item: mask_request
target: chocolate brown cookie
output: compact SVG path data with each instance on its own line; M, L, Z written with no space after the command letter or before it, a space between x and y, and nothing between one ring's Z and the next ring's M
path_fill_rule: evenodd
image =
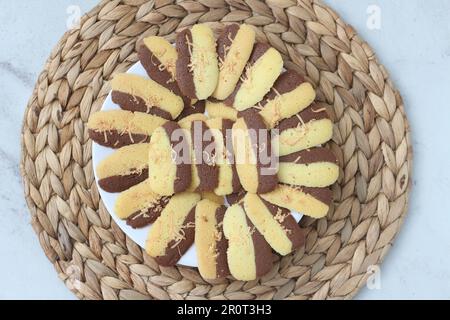
M103 146L114 148L120 148L127 145L146 142L150 142L150 137L155 129L167 122L168 121L157 116L147 114L138 112L134 113L129 111L119 110L110 110L97 112L91 115L87 125L90 138L95 142Z
M121 192L147 179L148 177L148 154L150 149L148 143L143 143L122 147L109 156L105 158L97 165L96 170L99 186L104 190L112 193Z

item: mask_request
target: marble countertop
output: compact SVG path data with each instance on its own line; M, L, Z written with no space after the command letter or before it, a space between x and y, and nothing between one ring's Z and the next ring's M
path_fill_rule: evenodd
M450 206L445 199L450 193L450 149L448 139L450 135L450 25L447 20L450 15L450 2L445 0L359 0L326 0L330 5L368 41L392 75L393 79L403 95L413 134L414 160L413 187L408 215L401 232L381 267L379 285L361 289L357 299L385 299L450 298ZM24 200L19 170L20 150L20 132L23 114L34 84L51 50L66 29L67 23L78 10L85 12L96 4L97 0L80 0L14 1L0 0L0 37L2 44L0 55L0 127L7 134L0 142L0 260L0 274L4 274L0 287L0 299L75 299L73 294L63 284L41 250L39 242L30 225L30 217Z

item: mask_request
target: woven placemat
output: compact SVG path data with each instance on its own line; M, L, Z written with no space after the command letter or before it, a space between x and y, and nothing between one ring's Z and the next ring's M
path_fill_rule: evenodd
M357 36L352 27L343 22L335 12L320 1L308 0L245 0L202 0L198 1L144 0L103 1L81 19L81 28L66 33L53 51L38 81L25 113L22 140L22 171L26 198L32 217L32 224L47 257L54 265L60 277L79 298L94 299L133 299L144 298L167 299L300 299L351 298L363 285L390 248L405 215L411 178L412 153L408 124L400 95L393 85L385 69L377 60L371 48ZM327 217L319 220L303 219L302 224L307 230L306 246L294 254L279 259L272 271L258 281L244 282L227 279L213 282L203 280L195 268L179 267L161 268L117 227L103 205L95 184L91 159L91 144L85 124L90 114L99 110L110 89L108 81L113 73L126 70L137 61L136 48L138 41L149 35L162 35L173 41L177 30L191 24L209 22L216 31L226 22L243 22L256 26L258 40L268 42L281 52L289 68L294 68L306 76L317 88L319 101L327 106L335 123L334 136L330 146L337 154L342 166L341 178L334 187L335 205Z

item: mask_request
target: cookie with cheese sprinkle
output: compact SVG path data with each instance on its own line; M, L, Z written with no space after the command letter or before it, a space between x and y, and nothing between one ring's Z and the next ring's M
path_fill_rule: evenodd
M333 198L333 194L331 190L327 188L322 188L302 187L279 184L276 189L268 193L259 195L265 200L271 203L284 208L302 213L305 215L315 218L321 218L327 215Z
M223 233L223 223L226 207L218 204L209 200L201 200L197 205L195 211L195 242L199 271L203 278L210 279L224 278L230 274L228 266L227 257L228 242Z
M177 95L182 97L184 104L183 110L177 118L177 120L181 119L193 113L203 113L205 109L204 101L199 101L195 99L190 99L182 94L176 81L176 63L178 56L176 49L172 44L162 37L156 36L151 36L144 39L138 50L138 54L140 61L150 78Z
M264 193L272 191L276 186L278 182L277 175L277 166L276 155L272 149L270 133L265 124L261 116L256 112L245 113L244 116L238 119L233 126L232 131L232 141L235 158L235 164L241 185L247 191L251 193Z
M264 98L264 97L270 90L274 83L281 73L283 68L283 61L280 53L275 49L266 44L261 43L257 43L254 47L245 70L235 89L228 98L224 101L226 105L234 107L237 111L243 111L252 107Z
M211 131L212 135L214 136L215 146L216 163L219 169L218 176L218 184L214 191L218 195L223 196L237 192L242 189L236 168L234 164L234 159L232 147L226 142L230 140L232 127L234 122L228 119L214 118L215 119L210 119L206 122Z
M163 266L174 266L189 248L190 248L194 241L195 227L195 206L200 200L200 194L184 192L173 196L162 211L160 216L152 226L146 241L146 250L147 254L155 259L157 263Z
M186 96L192 99L204 100L211 96L217 85L219 71L215 40L213 32L206 24L198 24L189 29L186 29L177 34L176 46L178 57L176 67L176 78L181 91Z
M247 216L242 204L237 204L227 208L223 222L223 231L228 243L227 257L229 270L233 277L238 280L247 281L254 280L264 275L270 271L273 265L273 259L271 247Z
M182 111L184 107L183 99L165 87L160 85L156 81L132 74L122 73L115 75L111 82L112 90L112 101L120 106L122 109L130 111L137 111L146 113L156 115L165 119L170 120L176 119Z
M212 192L217 188L219 179L219 169L216 163L216 145L215 138L205 120L195 120L190 122L185 123L189 132L189 140L191 149L192 175L192 181L188 191L197 192Z
M148 177L148 163L149 143L143 143L122 147L109 156L104 159L97 165L96 170L99 186L104 190L112 193L121 192L147 179Z
M171 197L158 195L152 191L150 182L148 179L140 183L121 193L117 198L115 205L115 212L119 218L126 221L128 225L135 229L144 227L154 222L158 218Z
M333 134L333 124L328 115L325 109L313 104L298 114L281 121L275 128L279 133L278 141L279 149L279 155L282 156L313 147L325 143L331 139Z
M150 173L149 178L153 191L161 195L169 196L175 193L183 192L190 186L192 177L191 174L190 155L190 148L186 132L175 122L170 121L155 130L150 141L150 148L148 160Z
M97 112L91 115L87 125L90 139L103 146L114 148L120 148L127 145L138 143L148 142L150 141L150 137L155 129L167 122L168 121L157 116L147 114L138 112L134 113L129 111L119 110L110 110Z
M279 254L284 256L299 248L304 243L305 239L304 233L288 210L272 204L263 199L259 195L248 193L243 200L243 206L248 217L272 248Z
M257 108L261 110L260 113L263 118L268 125L269 128L272 128L278 124L281 120L289 118L308 107L314 100L316 96L315 91L311 84L305 81L302 76L293 70L287 70L277 79L269 93L265 96L263 100L257 104Z
M255 41L255 31L249 25L243 24L241 25L235 24L226 26L217 41L217 48L219 63L219 78L213 97L220 100L226 99L233 91L238 82L251 55Z
M335 154L329 149L321 147L309 149L304 150L280 157L279 161L278 180L282 183L301 186L312 187L324 187L329 186L335 183L339 175L339 167Z

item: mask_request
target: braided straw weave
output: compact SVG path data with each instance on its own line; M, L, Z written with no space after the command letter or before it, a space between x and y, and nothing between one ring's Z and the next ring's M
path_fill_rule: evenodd
M412 159L409 129L401 98L383 66L379 64L371 48L327 6L317 0L245 0L211 0L189 1L157 0L114 0L104 1L82 18L80 28L66 33L53 51L37 83L24 116L21 165L26 199L32 215L32 224L47 257L54 265L60 277L79 298L92 299L303 299L350 298L365 284L375 265L382 261L400 227L407 208ZM95 184L91 158L91 144L85 124L90 114L99 110L110 89L108 81L114 72L123 72L138 60L136 50L139 41L150 35L162 35L173 41L177 30L191 24L208 22L216 32L227 22L243 22L256 26L258 40L268 42L282 53L288 68L295 68L317 87L319 102L326 107L335 122L333 141L328 144L337 154L342 167L341 177L334 187L335 205L327 217L319 220L305 218L301 222L307 233L306 246L293 254L279 259L270 273L256 281L246 282L230 280L204 281L195 268L179 267L160 267L118 228L104 207Z

